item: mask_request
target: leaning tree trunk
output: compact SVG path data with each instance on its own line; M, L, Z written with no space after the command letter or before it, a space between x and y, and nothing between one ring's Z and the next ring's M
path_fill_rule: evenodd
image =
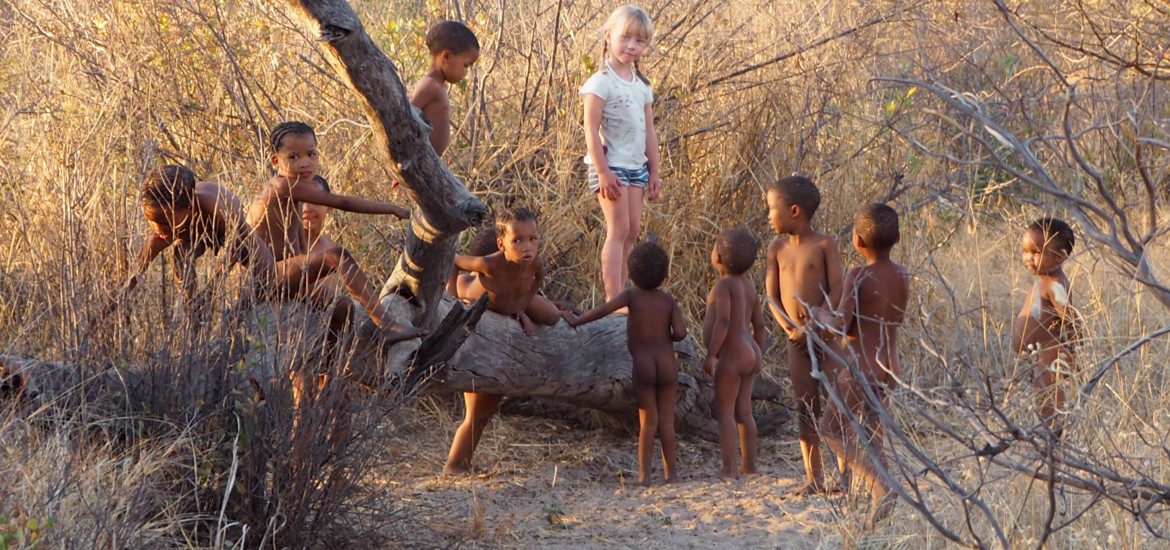
M401 183L415 204L404 252L383 289L384 298L408 301L415 326L433 326L437 318L437 303L453 262L456 238L463 229L481 223L487 210L446 167L434 151L429 141L430 127L410 105L408 95L393 63L374 43L364 29L356 13L345 0L290 0L289 4L308 25L315 28L329 62L361 99L378 146L384 152L391 171Z

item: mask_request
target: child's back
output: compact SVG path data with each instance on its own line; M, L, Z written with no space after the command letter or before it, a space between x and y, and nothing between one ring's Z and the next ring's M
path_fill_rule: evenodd
M426 44L433 59L428 72L415 86L410 100L413 106L418 107L431 127L430 141L435 152L441 156L451 142L451 108L446 86L462 81L479 56L480 50L479 42L473 32L461 23L453 21L443 21L430 29L426 36Z
M628 315L627 332L628 346L632 354L637 352L656 353L667 353L673 359L673 342L680 339L671 329L676 325L672 322L678 310L675 300L667 293L658 288L645 289L635 286L628 289Z
M630 274L635 286L624 290L612 299L577 317L569 316L569 324L575 327L601 318L623 308L628 310L627 326L628 346L633 361L632 384L640 420L639 443L639 483L649 485L653 441L657 435L661 440L666 483L676 483L679 478L675 469L676 447L674 426L678 373L672 342L684 339L687 333L684 319L674 299L659 288L669 272L669 256L660 246L651 242L643 242L632 249L630 256Z
M909 278L903 267L887 258L852 270L846 278L845 289L854 288L856 305L852 321L845 330L845 340L860 360L865 371L888 387L894 384L893 376L900 376L901 368L897 344L897 330L903 323L909 296ZM856 281L854 286L850 285L850 279Z

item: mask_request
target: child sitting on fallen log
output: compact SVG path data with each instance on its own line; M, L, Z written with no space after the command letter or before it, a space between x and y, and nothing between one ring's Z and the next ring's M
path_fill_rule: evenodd
M677 399L678 371L672 341L682 341L687 334L684 318L675 300L660 288L669 273L669 256L659 245L645 241L632 249L628 259L630 276L635 286L624 290L613 299L586 312L579 317L569 316L569 324L574 327L597 320L622 308L628 308L627 333L628 347L633 360L633 388L639 413L640 426L638 451L639 467L638 483L648 486L655 435L661 438L665 483L676 483L680 479L676 470L675 407Z
M543 263L539 253L539 233L535 214L523 207L501 211L496 220L497 246L499 250L486 256L457 256L454 261L457 268L471 273L475 278L460 286L458 298L475 301L485 294L489 297L487 309L496 313L517 318L526 334L533 334L536 324L551 326L559 321L561 314L556 305L538 294L544 278ZM501 400L502 395L477 392L465 392L465 417L455 434L443 475L460 475L471 472L471 459L487 423L494 414Z

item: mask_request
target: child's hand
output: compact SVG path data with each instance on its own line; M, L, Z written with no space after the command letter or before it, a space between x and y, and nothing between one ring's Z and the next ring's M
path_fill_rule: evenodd
M649 181L647 186L648 198L650 201L654 201L660 196L662 183L661 178L656 174L650 176Z
M818 306L814 306L809 311L809 316L815 325L823 330L817 332L820 334L832 334L838 336L844 336L844 329L842 319L835 313L829 309Z
M785 330L789 342L798 345L806 345L807 337L804 327L796 326L791 327L786 327Z
M599 192L603 198L613 201L621 198L621 185L616 175L607 167L597 170L600 185Z
M714 375L714 371L717 359L715 355L708 355L704 362L703 369L704 374L713 377Z
M524 312L518 313L518 319L521 325L523 331L525 335L530 336L535 333L535 325Z
M569 326L575 329L578 327L577 321L578 317L573 312L568 310L562 309L560 313L562 318L566 321Z

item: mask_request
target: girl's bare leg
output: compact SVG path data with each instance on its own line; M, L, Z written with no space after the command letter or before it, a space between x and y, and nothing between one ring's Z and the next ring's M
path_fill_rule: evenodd
M644 189L637 187L626 187L622 197L627 203L628 218L629 222L627 238L624 245L621 278L623 285L628 278L628 257L639 237L641 232L641 220L644 203ZM620 293L623 287L617 291Z
M615 200L605 199L599 192L597 196L606 222L606 238L603 245L600 257L603 283L607 301L612 299L624 290L626 281L625 274L625 264L629 248L626 243L629 242L631 229L630 212L628 206L629 187L622 187L622 196Z
M358 301L367 312L372 320L382 331L389 343L421 337L427 332L423 329L393 322L378 298L376 289L348 251L337 247L322 252L288 258L278 263L278 273L283 279L284 287L294 297L303 298L317 281L334 273L352 297Z

